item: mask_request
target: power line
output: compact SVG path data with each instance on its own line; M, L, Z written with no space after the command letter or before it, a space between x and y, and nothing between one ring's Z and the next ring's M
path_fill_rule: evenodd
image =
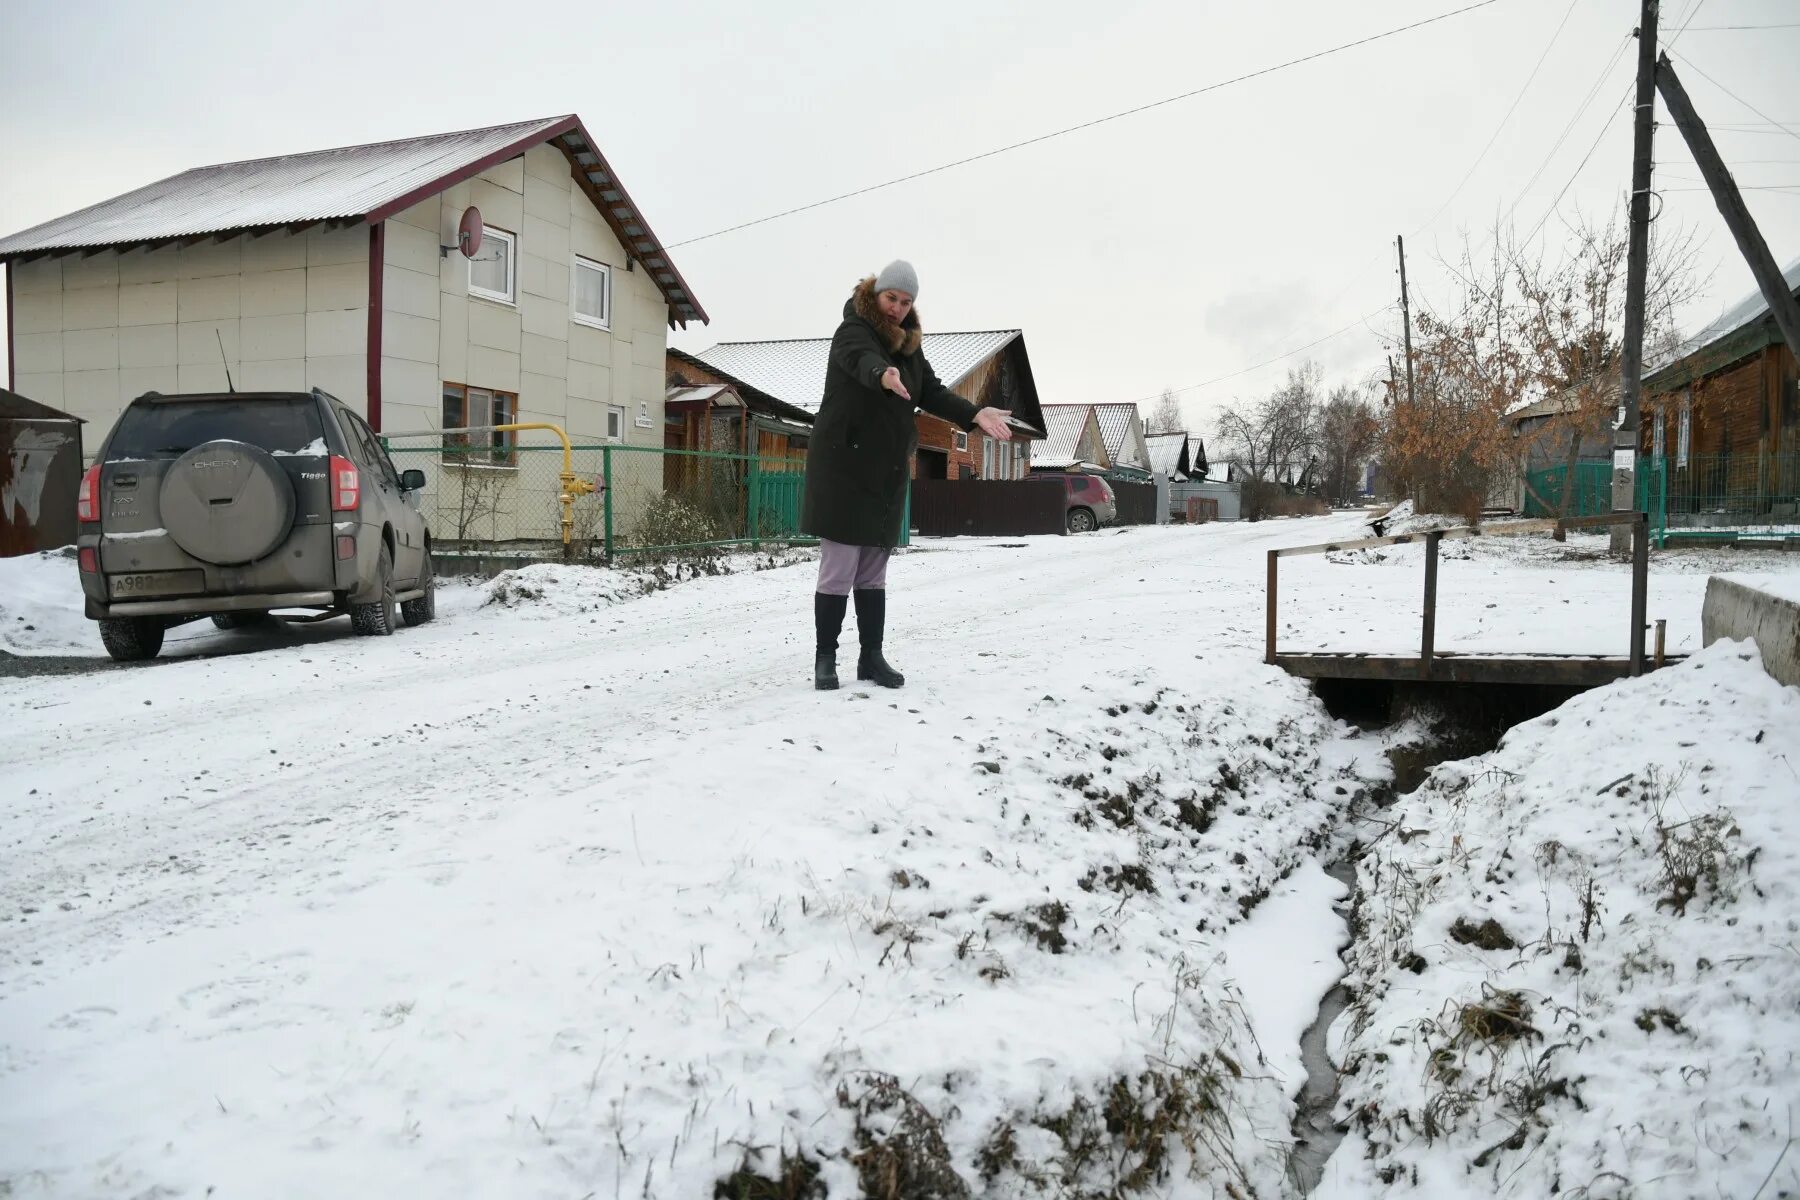
M1579 0L1570 0L1570 4L1527 78L1481 151L1450 195L1430 218L1414 232L1415 236L1435 223L1450 206L1472 177L1489 152L1535 80L1548 55L1566 26Z
M1463 7L1185 92L932 167L738 224L703 235L668 244L668 250L690 245L933 175L1132 116L1343 52L1493 5L1501 0L1478 0Z
M1466 185L1487 155L1526 94L1568 22L1578 0L1572 0L1525 81L1495 128L1487 143L1451 193L1432 216L1412 232L1414 236L1429 229L1447 210ZM1324 307L1328 312L1358 282L1363 278L1372 264L1384 254L1384 250L1374 253L1349 277L1344 286L1327 301ZM1350 330L1359 323L1368 328L1367 323L1370 318L1392 310L1397 305L1391 304L1361 318L1323 340L1327 340ZM1236 374L1244 374L1301 352L1320 343L1314 342ZM1191 387L1202 387L1221 380L1211 380ZM1609 61L1602 77L1611 69L1613 61ZM1615 50L1613 60L1617 59L1619 50ZM1229 379L1236 375L1221 378ZM1621 51L1625 43L1621 42Z
M1775 121L1707 73L1691 60L1669 48L1669 53L1673 54L1686 66L1691 68L1720 90L1776 129L1800 140L1800 133L1779 122Z
M1607 77L1633 38L1628 33L1618 43L1611 56L1556 140L1502 218L1502 223L1511 218L1568 137L1600 92Z
M1360 324L1399 307L1396 302L1386 305L1351 322L1347 325L1309 343L1245 368L1191 385L1164 390L1179 394L1204 388L1248 374L1306 351L1353 330ZM1142 397L1129 403L1141 403L1158 399L1163 392L1159 392L1154 395Z
M1772 24L1715 25L1711 26L1692 26L1684 27L1684 31L1705 32L1722 31L1778 29L1800 28L1800 23L1774 23Z

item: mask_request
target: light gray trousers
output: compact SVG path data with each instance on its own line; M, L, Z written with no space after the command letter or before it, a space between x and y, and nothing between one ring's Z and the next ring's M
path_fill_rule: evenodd
M887 548L858 546L820 539L820 566L816 591L823 594L848 596L853 590L885 589L886 573L891 551Z

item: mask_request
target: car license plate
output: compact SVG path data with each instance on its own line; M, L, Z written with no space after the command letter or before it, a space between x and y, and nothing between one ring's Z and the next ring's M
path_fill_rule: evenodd
M109 579L110 595L114 600L197 593L204 590L203 572L196 570L171 571L111 575Z

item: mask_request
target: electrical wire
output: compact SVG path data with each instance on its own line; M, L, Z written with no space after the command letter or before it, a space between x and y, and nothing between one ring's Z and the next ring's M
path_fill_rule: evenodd
M1454 189L1431 217L1411 232L1413 237L1430 228L1448 209L1484 160L1527 93L1570 18L1578 0L1572 0L1530 72L1483 148ZM1384 254L1386 250L1377 250L1348 279L1345 284L1323 305L1326 311L1333 309L1346 293L1365 276L1371 266ZM1293 356L1320 343L1314 342L1240 372L1177 390L1187 391L1227 380ZM1394 303L1367 315L1321 340L1328 340L1351 330L1359 323L1366 327L1369 319L1397 308L1398 304ZM1599 84L1611 69L1626 42L1622 41L1591 91L1597 91ZM1146 397L1152 401L1159 397Z
M925 169L704 234L667 244L666 249L680 248L944 172L1202 95L1382 40L1496 4L1501 0L1480 0L1462 7L1195 89Z
M1707 73L1690 59L1670 49L1667 51L1677 57L1685 66L1689 67L1728 96L1754 113L1775 129L1760 132L1773 132L1778 130L1800 140L1800 132L1770 118L1759 109Z

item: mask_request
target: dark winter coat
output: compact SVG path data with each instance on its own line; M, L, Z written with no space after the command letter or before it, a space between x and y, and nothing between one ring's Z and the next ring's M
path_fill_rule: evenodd
M830 349L823 399L808 447L801 522L803 532L839 543L887 548L897 546L917 440L914 412L921 409L969 431L978 407L950 391L938 379L922 352L922 334L916 308L898 325L884 317L877 304L873 276L860 282L847 303ZM889 367L897 367L911 401L883 388L879 380Z

